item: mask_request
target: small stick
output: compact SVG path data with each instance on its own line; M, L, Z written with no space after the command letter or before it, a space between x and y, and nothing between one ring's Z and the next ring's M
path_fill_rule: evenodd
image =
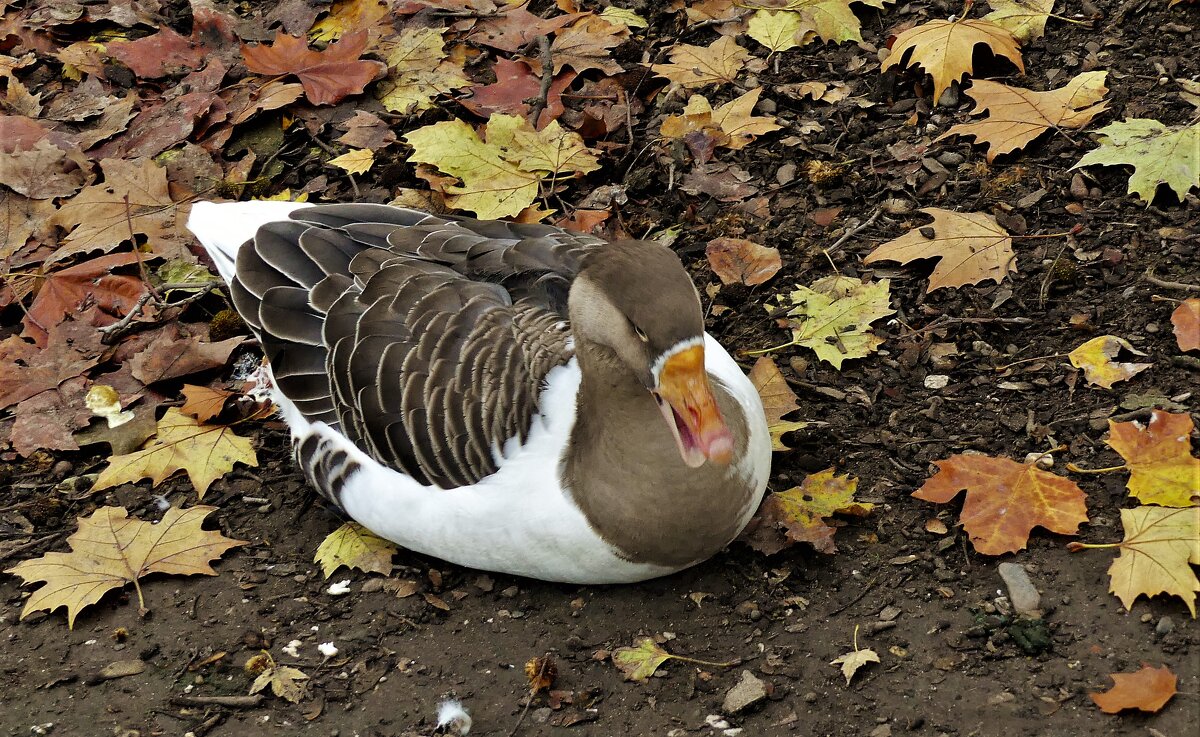
M27 550L35 547L45 542L50 541L63 536L66 532L57 532L49 535L34 539L10 549L0 554L0 563Z
M262 702L264 697L260 694L240 696L174 696L169 699L170 703L179 706L221 706L233 708L250 708L257 707Z
M870 217L862 223L847 231L832 244L829 248L825 249L826 255L839 249L848 240L872 225L882 213L882 209L876 209Z
M540 50L540 57L542 69L540 84L539 95L530 109L529 120L534 129L538 129L538 120L548 104L548 95L553 79L553 62L550 41L548 35L541 35L536 39Z
M1143 277L1145 281L1162 288L1193 292L1200 292L1200 285L1195 285L1186 283L1164 280L1155 277L1153 268L1150 268Z

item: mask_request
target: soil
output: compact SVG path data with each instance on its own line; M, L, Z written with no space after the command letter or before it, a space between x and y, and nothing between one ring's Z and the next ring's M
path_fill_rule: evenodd
M288 439L277 421L255 426L260 467L218 480L205 498L221 531L251 543L224 556L216 577L155 577L143 584L150 613L142 618L130 591L107 595L67 629L62 612L17 619L26 593L10 575L0 579L0 733L72 735L429 735L442 698L459 698L475 720L471 735L509 735L528 701L527 660L549 653L558 667L554 693L534 697L517 735L740 734L749 735L1190 735L1200 721L1200 630L1179 599L1139 600L1129 612L1107 591L1110 551L1066 552L1067 538L1035 531L1026 550L1000 559L977 555L956 525L958 503L936 506L910 498L939 460L968 449L1017 459L1063 445L1057 463L1106 468L1121 461L1103 442L1107 417L1147 418L1147 395L1195 407L1196 365L1179 357L1168 318L1174 304L1151 297L1187 297L1144 278L1197 283L1200 201L1162 191L1151 207L1126 194L1127 169L1068 170L1092 144L1085 133L1051 137L990 166L971 141L928 142L971 109L969 99L931 110L927 98L914 98L914 76L880 76L877 53L897 27L959 10L936 2L858 10L866 44L814 45L786 53L757 77L785 130L720 160L742 166L771 201L767 217L671 187L689 166L687 151L651 146L662 115L683 107L678 95L643 114L626 161L593 174L571 197L614 182L628 188L620 216L630 233L683 225L679 247L701 287L717 283L704 261L703 244L717 236L741 236L781 249L786 270L762 287L723 287L708 329L730 349L757 349L786 340L762 306L771 295L832 272L824 252L853 221L865 222L890 197L910 205L996 213L1013 232L1075 235L1016 241L1018 271L1003 283L925 292L929 264L866 270L859 257L923 220L887 213L829 254L841 273L892 278L896 319L879 325L884 349L839 371L794 348L775 355L801 399L800 419L818 421L789 439L795 450L777 454L770 488L785 490L809 473L832 466L859 479L859 496L878 505L871 517L845 521L832 556L797 546L768 558L739 543L691 571L638 585L578 587L484 574L402 551L393 576L418 581L419 593L399 599L357 571L324 580L311 558L317 545L341 521L309 492L291 462ZM1026 47L1024 86L1046 90L1089 68L1108 69L1111 107L1100 122L1143 116L1179 125L1195 114L1166 80L1200 76L1200 8L1137 2L1094 2L1101 15L1085 27L1051 20L1047 37ZM5 468L5 509L19 509L35 527L31 545L3 563L62 549L76 518L105 503L153 519L157 493L176 505L195 502L187 480L171 480L151 494L144 483L94 495L53 491L59 480L94 471L103 458L83 452L38 455ZM1171 667L1181 693L1158 714L1102 715L1087 694L1112 686L1107 674L1136 670L1142 662ZM1118 334L1146 353L1154 368L1111 391L1089 387L1062 357L1087 337ZM252 680L242 663L263 649L309 674L309 698L296 705L271 697L250 708L180 705L176 696L245 696ZM1107 543L1121 538L1119 510L1129 505L1122 474L1075 477L1087 493L1090 519L1078 539ZM646 684L628 683L603 656L647 634L675 654L738 665L720 668L670 660ZM674 39L705 46L717 37L712 27L683 31L678 14L635 1L652 27L618 54L625 61L658 58ZM1042 593L1043 620L1030 626L1011 617L997 565L1005 559L1022 564ZM846 81L874 104L819 104L776 93L778 86L811 79ZM419 186L400 153L357 180L364 199L386 200L397 185ZM765 683L768 696L741 714L723 714L723 700L746 670ZM852 649L855 639L881 656L848 684L832 660ZM106 680L96 677L103 665L137 657L147 666L141 674ZM272 187L302 187L322 170L305 164L273 180ZM845 169L820 185L802 175L810 161ZM929 347L952 342L960 353L934 369ZM979 76L1015 74L1004 62L983 59ZM814 210L843 208L831 226L816 225ZM345 181L330 183L327 199L354 196ZM1070 0L1059 11L1071 17L1094 6ZM924 388L930 373L950 376L945 389ZM933 516L951 527L945 536L924 531ZM350 594L332 597L328 585L349 578ZM396 128L447 118L433 110ZM303 642L295 659L279 652L293 638ZM825 130L798 135L799 124L815 119ZM316 647L334 641L339 653L324 660Z

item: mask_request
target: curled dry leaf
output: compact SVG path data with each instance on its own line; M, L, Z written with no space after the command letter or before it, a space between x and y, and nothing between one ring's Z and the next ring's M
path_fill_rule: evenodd
M1085 378L1088 382L1107 389L1117 382L1129 379L1153 365L1148 363L1119 362L1115 360L1122 350L1138 356L1145 356L1146 354L1134 348L1128 341L1116 336L1104 335L1092 339L1084 343L1069 353L1068 357L1072 365L1083 370Z
M1114 714L1126 709L1135 709L1145 712L1158 712L1177 692L1177 676L1165 666L1156 668L1144 663L1141 669L1132 673L1115 673L1110 675L1114 683L1112 688L1104 692L1093 692L1088 695L1104 713Z
M326 537L318 547L313 560L321 565L324 578L327 579L341 567L355 568L370 573L389 575L392 569L392 557L397 551L396 545L375 535L357 523L347 522Z
M798 397L788 386L786 380L772 358L765 356L758 358L749 375L761 399L772 441L772 451L783 451L789 449L782 441L782 436L787 433L805 427L807 423L784 420L783 416L799 409Z
M766 282L781 269L782 264L778 249L760 245L749 240L737 238L716 238L708 242L705 253L710 266L723 284L740 284L752 286Z
M278 665L272 660L270 665L260 673L250 688L249 694L253 695L260 692L269 686L274 695L292 703L299 703L304 697L307 687L306 682L310 677L295 667Z
M1172 314L1171 319L1173 330L1179 349L1184 352L1200 350L1200 298L1190 298L1182 302Z
M524 672L530 686L530 695L535 695L540 692L547 691L552 688L557 676L557 665L552 655L548 653L531 659L524 665Z
M1194 428L1191 416L1186 413L1174 414L1155 409L1146 427L1135 421L1120 423L1109 420L1110 436L1106 443L1120 454L1131 474L1127 485L1130 495L1143 503L1175 507L1187 507L1197 503L1196 497L1200 494L1200 460L1191 455L1191 433Z

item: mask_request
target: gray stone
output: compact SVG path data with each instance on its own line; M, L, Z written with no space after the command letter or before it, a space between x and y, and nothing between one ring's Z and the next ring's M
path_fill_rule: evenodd
M1160 619L1155 628L1156 633L1161 636L1165 636L1172 633L1175 627L1173 620L1169 616L1165 616Z
M766 699L768 694L766 684L749 670L743 670L740 681L726 694L722 709L725 714L737 714Z
M1031 617L1040 617L1040 595L1024 568L1020 564L1005 562L998 565L998 571L1008 590L1010 602L1017 613Z

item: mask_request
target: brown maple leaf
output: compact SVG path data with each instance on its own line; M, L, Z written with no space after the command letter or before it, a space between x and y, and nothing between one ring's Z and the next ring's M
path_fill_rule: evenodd
M273 45L242 46L242 51L247 69L255 73L272 76L290 74L300 79L309 101L316 105L335 104L350 95L362 93L368 83L384 75L388 67L381 62L360 59L368 41L368 31L362 30L344 36L321 51L310 49L306 40L278 31Z
M47 199L73 195L84 185L85 173L75 161L64 151L47 139L42 139L26 150L0 155L0 183L25 196L35 199Z
M778 249L761 245L747 239L733 238L716 238L709 241L705 251L708 262L713 271L720 279L723 284L740 284L752 286L764 283L777 273L783 267Z
M202 324L199 329L195 326L171 322L156 333L151 343L129 361L133 376L145 385L224 367L231 353L244 341L244 337L236 337L214 343L206 342L207 331Z
M1039 526L1060 534L1075 535L1080 524L1088 521L1084 492L1072 481L1040 469L1034 463L1021 463L1005 458L961 454L935 462L939 471L913 494L915 498L938 503L950 502L960 491L967 490L960 519L976 550L985 555L996 555L1025 549L1032 528Z
M789 449L782 441L782 437L785 433L804 428L807 423L803 422L784 420L783 417L799 409L798 397L788 385L784 376L770 356L761 356L751 370L749 377L760 397L772 442L772 451L784 451Z
M471 97L458 100L462 105L475 114L485 118L495 113L504 113L525 117L529 116L530 108L528 100L538 98L540 91L540 80L527 63L499 58L493 66L497 81L489 85L477 85L471 88ZM540 130L564 113L565 109L562 100L562 94L576 78L576 72L569 70L555 76L547 92L545 107L539 117L536 128Z
M131 69L137 77L144 79L162 77L180 70L191 70L200 67L204 62L206 50L192 43L192 40L179 34L168 27L163 27L157 33L134 41L116 40L107 45L108 53Z
M623 67L612 59L612 49L621 44L630 34L628 27L611 24L594 15L589 15L573 25L558 32L551 46L553 70L556 75L566 66L580 72L590 69L597 69L610 76L624 72Z
M23 321L25 335L32 338L39 346L45 346L49 330L77 312L86 304L95 306L102 325L110 324L126 314L146 291L142 280L135 276L112 273L114 269L134 265L139 261L137 255L132 253L119 253L98 257L64 269L43 274L37 281L40 285Z
M0 373L0 409L25 400L82 374L96 365L107 348L100 341L101 335L90 322L94 310L51 328L45 349L15 335L0 341L0 365L6 367Z
M1088 695L1104 713L1114 714L1126 709L1136 709L1146 712L1158 712L1177 692L1177 676L1165 666L1155 668L1143 662L1141 670L1131 673L1115 673L1110 675L1114 683L1113 687L1105 692L1093 692Z
M477 24L469 39L474 43L512 53L533 42L540 36L550 34L588 14L580 13L571 13L547 18L543 18L530 12L523 5L502 11L498 17L488 18Z
M937 208L922 208L922 212L935 218L930 225L916 228L901 237L879 246L864 259L864 264L880 261L895 261L906 263L919 259L938 259L929 279L928 291L949 287L959 287L987 280L1001 282L1008 272L1017 272L1011 237L997 222L993 216L983 213L963 213Z
M36 200L0 188L0 261L9 262L10 268L19 265L10 261L26 244L30 239L36 236L41 240L50 238L49 219L57 212L52 200Z

